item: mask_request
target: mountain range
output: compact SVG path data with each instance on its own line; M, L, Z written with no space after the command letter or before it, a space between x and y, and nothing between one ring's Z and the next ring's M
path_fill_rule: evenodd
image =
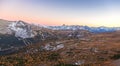
M105 26L99 27L93 27L85 26L75 25L67 26L69 25L55 26L47 26L32 24L30 24L26 22L20 20L18 21L11 21L0 19L0 49L4 49L14 47L20 47L29 45L34 44L38 42L48 41L50 40L71 39L76 39L76 38L78 39L87 37L91 35L92 34L102 33L107 32L113 32L119 30L120 30L120 28L118 27L103 27Z
M94 33L98 33L109 32L113 32L119 30L120 30L120 27L103 27L105 26L95 27L84 26L76 25L63 25L61 26L48 26L48 28L55 30L87 30Z

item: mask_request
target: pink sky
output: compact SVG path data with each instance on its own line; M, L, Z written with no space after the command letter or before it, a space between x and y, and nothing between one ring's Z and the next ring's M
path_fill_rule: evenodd
M109 27L120 26L120 13L119 4L107 1L106 3L103 1L83 2L83 5L81 2L82 0L80 1L81 5L77 2L79 2L78 0L76 1L68 2L64 2L64 0L59 0L55 2L53 2L48 0L44 1L46 0L0 0L0 19L13 20L11 21L22 20L30 23L34 23L44 25L60 25L64 24L69 25L80 25L97 26L107 26Z

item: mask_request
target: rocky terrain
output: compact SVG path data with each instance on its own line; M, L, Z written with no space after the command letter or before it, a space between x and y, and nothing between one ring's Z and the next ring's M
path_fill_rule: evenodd
M39 25L29 24L23 21L14 21L0 20L0 25L1 29L0 34L0 66L118 66L120 65L119 61L120 57L120 34L119 27L107 28L109 27L97 27L77 26L67 26L63 25L62 27L60 26L43 26Z
M37 25L29 24L25 22L20 20L18 21L14 21L0 20L1 23L0 24L1 29L0 32L0 39L1 45L0 43L1 49L4 49L12 47L16 47L25 46L36 43L37 42L41 42L47 40L53 40L66 38L66 39L74 37L78 38L81 37L88 36L86 35L91 33L85 30L80 30L76 31L78 30L74 31L73 30L63 31L59 31L46 28L42 26Z
M19 52L5 56L1 56L0 64L9 66L7 65L13 66L11 65L24 66L119 66L120 52L120 46L119 42L120 38L119 39L120 35L119 30L118 32L106 33L99 34L93 35L91 35L87 37L79 39L77 38L71 39L55 40L40 42L33 45L33 44L22 48Z

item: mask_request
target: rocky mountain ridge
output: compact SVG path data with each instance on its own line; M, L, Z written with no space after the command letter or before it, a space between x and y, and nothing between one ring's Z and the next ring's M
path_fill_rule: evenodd
M2 49L10 47L14 47L27 46L31 44L35 44L35 43L44 41L48 40L48 41L52 40L56 40L71 39L83 39L87 37L88 37L94 33L111 32L118 30L114 28L100 27L98 27L94 28L96 27L80 26L65 26L67 25L59 26L46 26L31 24L29 24L25 22L20 20L18 21L14 21L0 20L0 28L1 26L0 30L1 28L0 33L0 45Z
M5 30L3 31L1 31L0 34L0 46L1 46L0 48L4 49L5 48L14 47L27 46L31 44L35 44L35 43L44 41L49 40L47 41L54 40L68 39L72 39L76 38L74 39L82 38L86 36L90 36L88 35L92 34L88 31L84 30L70 30L66 31L58 30L59 31L47 28L44 26L39 25L29 24L25 22L20 20L18 21L8 21L2 20L1 24L2 25L1 28ZM2 24L3 22L4 24L3 26Z
M55 30L85 30L89 31L93 33L98 33L109 32L113 32L119 30L120 30L120 27L103 27L105 26L95 27L84 26L76 25L64 25L60 26L48 26L47 28Z

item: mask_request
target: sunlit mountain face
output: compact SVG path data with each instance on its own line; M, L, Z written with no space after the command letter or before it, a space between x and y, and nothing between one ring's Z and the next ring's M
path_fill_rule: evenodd
M120 14L120 1L118 0L0 0L0 66L119 66L120 64L120 18L119 20Z

